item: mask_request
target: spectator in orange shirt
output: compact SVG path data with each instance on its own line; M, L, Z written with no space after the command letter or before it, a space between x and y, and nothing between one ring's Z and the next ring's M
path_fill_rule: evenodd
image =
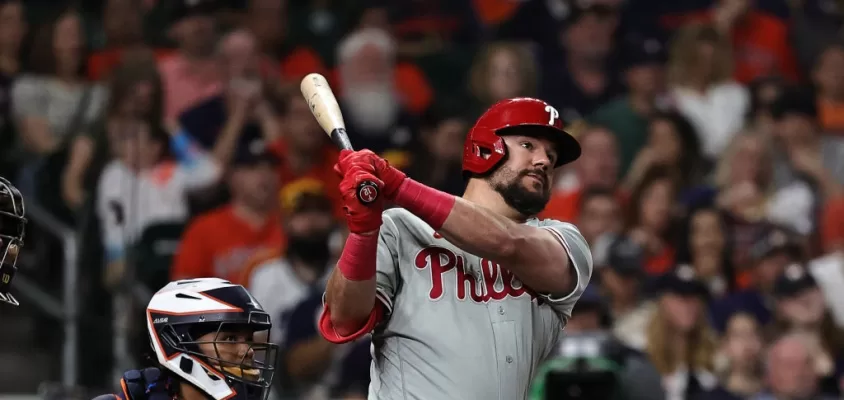
M204 100L219 93L221 89L221 75L214 55L215 33L216 25L212 13L218 8L214 0L176 0L178 4L176 12L177 18L172 29L178 45L177 52L159 63L165 95L165 120L175 120L183 111Z
M831 133L840 136L844 136L844 45L834 44L824 50L816 62L811 75L817 91L818 119L822 129L827 133Z
M285 128L284 137L272 143L271 149L281 161L278 165L278 171L282 189L287 185L303 178L311 178L322 182L326 188L327 195L331 200L338 217L343 217L342 202L338 188L339 178L333 168L339 154L337 148L328 139L312 115L306 102L298 92L289 92L287 100L288 108L283 118Z
M774 75L779 75L795 83L800 77L795 56L791 48L788 27L783 20L754 8L751 0L719 0L710 17L721 32L730 36L732 40L735 63L734 78L740 82L746 84L759 77Z
M619 164L618 148L615 136L606 128L599 126L593 126L586 129L579 139L582 150L581 157L572 164L572 182L565 182L566 177L554 186L558 186L553 193L545 209L541 214L541 218L552 218L564 221L575 221L580 211L581 197L584 191L589 188L601 188L612 191L616 190ZM559 187L562 182L563 187Z
M276 165L278 161L261 140L256 140L238 150L229 178L229 187L232 199L228 205L198 217L188 226L172 265L171 276L172 280L202 277L219 277L240 284L241 270L253 255L261 251L283 247L285 242L278 210Z
M673 30L693 22L713 22L719 31L731 38L735 61L734 78L741 83L746 84L757 78L778 75L794 83L800 79L799 68L790 42L788 25L782 19L753 7L752 0L717 0L714 8L700 12L689 13L682 15L663 15L659 20L664 28Z

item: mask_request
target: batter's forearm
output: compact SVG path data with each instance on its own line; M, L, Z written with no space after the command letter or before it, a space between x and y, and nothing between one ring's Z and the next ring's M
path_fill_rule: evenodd
M345 336L356 332L365 325L371 314L375 304L376 282L376 264L378 241L378 231L367 234L350 234L346 241L342 254L336 268L332 273L326 291L326 305L332 325L338 334Z
M521 225L465 200L432 188L408 178L401 185L395 198L396 203L420 218L451 242L467 252L498 261L510 259L516 250L514 237L518 235Z
M500 262L512 259L517 250L516 245L518 232L522 227L518 224L504 217L461 198L457 198L451 211L442 226L438 231L442 236L463 250L475 255Z
M338 334L345 336L351 335L361 329L366 323L375 305L376 282L375 278L363 281L355 281L345 278L339 270L335 269L330 277L326 293L326 306L328 310L331 322Z

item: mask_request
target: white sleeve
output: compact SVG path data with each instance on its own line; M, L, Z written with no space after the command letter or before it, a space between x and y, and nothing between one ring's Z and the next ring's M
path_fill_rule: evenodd
M385 213L383 216L383 222L379 234L379 239L376 262L376 296L384 305L387 309L388 314L392 312L393 302L398 286L399 275L398 270L399 255L398 254L398 229L392 218Z
M593 262L589 247L585 239L579 231L573 224L552 220L546 220L541 223L540 227L549 231L554 235L564 248L569 260L569 264L577 280L571 292L562 296L557 297L547 294L539 294L561 317L564 324L570 317L574 305L584 292L590 281L593 269Z

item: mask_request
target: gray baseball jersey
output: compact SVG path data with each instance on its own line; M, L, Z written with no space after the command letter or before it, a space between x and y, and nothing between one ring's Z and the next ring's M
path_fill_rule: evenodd
M578 280L576 287L570 294L560 298L533 294L509 271L490 261L462 251L435 233L431 227L404 209L393 209L385 211L379 239L377 266L377 297L387 309L384 320L373 332L373 358L369 399L506 400L524 399L537 366L550 354L569 317L573 306L585 289L591 277L592 261L588 245L575 226L560 221L531 219L525 223L551 231L567 251Z

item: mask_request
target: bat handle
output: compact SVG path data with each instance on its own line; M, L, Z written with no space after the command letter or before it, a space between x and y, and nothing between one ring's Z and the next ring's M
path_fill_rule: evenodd
M367 206L377 201L380 194L380 188L375 182L367 180L360 183L357 188L356 196L359 202ZM341 149L353 151L354 150L344 128L337 128L331 131L330 137L333 142Z

